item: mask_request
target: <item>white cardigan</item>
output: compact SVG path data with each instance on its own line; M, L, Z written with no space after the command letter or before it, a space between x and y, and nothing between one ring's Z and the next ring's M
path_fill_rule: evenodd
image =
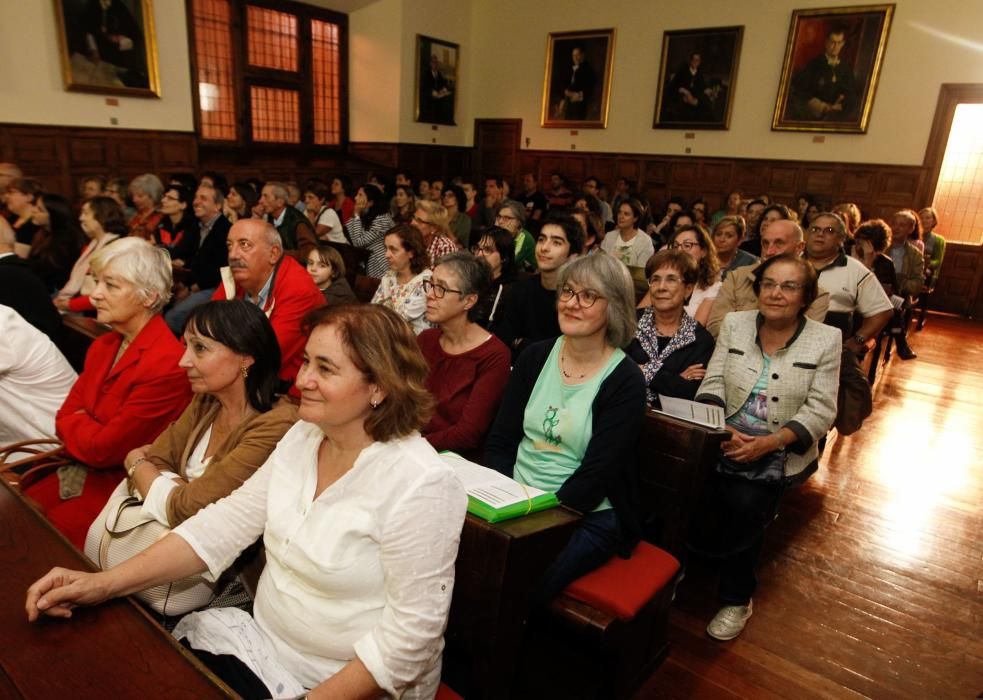
M306 688L312 688L336 673L356 654L386 694L406 698L431 698L438 688L443 640L453 589L456 556L467 504L466 492L451 468L419 434L386 443L375 443L362 451L351 470L315 498L317 452L324 436L319 427L301 420L288 431L264 465L237 491L204 509L172 531L186 540L207 565L211 576L219 576L249 544L263 534L267 558L254 605L255 621L282 667Z

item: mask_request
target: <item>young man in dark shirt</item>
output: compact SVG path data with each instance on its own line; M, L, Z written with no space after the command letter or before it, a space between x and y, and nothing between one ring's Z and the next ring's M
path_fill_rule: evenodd
M538 273L514 283L503 301L501 312L493 331L512 350L513 360L531 343L560 335L556 306L556 288L559 269L570 259L582 253L584 244L584 231L574 218L566 214L553 213L547 216L538 235L535 250Z
M523 177L523 191L514 198L524 205L526 210L526 226L533 235L538 233L548 208L548 202L546 197L539 189L538 181L533 173L525 173Z

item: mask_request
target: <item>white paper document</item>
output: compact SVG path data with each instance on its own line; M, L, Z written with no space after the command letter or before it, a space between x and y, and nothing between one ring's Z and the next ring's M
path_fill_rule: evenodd
M525 503L534 498L547 493L537 488L522 484L492 469L479 465L453 453L441 453L441 457L453 467L468 494L495 508L499 508L520 503Z
M661 407L661 412L678 418L713 428L724 429L725 425L725 417L723 408L716 405L700 403L688 400L665 396L660 394L659 399Z

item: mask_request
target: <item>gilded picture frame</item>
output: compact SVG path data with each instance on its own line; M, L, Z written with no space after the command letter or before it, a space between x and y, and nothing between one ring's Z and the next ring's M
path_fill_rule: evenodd
M606 128L609 110L615 43L615 29L607 29L552 33L548 35L540 125L548 128Z
M653 128L676 129L729 129L732 107L734 100L744 26L665 31L663 35L660 72Z
M793 10L772 125L772 130L845 133L866 133L886 48L895 4L799 10Z
M456 98L458 90L458 72L460 57L460 45L458 44L418 34L416 38L416 60L415 121L426 123L456 126Z
M160 97L160 82L152 0L109 0L108 5L97 0L54 0L61 63L66 90L73 91L141 97Z

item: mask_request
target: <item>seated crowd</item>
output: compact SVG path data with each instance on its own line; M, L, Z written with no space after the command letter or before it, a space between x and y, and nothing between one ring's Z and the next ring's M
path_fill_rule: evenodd
M731 191L713 213L706 200L672 198L658 211L623 177L607 199L603 182L589 176L578 193L556 172L545 192L530 172L515 193L500 176L478 183L464 178L373 177L356 189L346 175L303 183L240 181L229 184L220 173L139 176L127 183L86 176L77 207L8 164L0 164L0 331L9 341L0 352L0 443L47 437L61 445L68 464L23 486L23 493L80 549L99 532L110 499L131 494L171 534L120 566L95 574L55 569L28 590L28 615L71 616L71 609L192 576L224 581L243 552L262 537L267 559L250 606L212 604L181 619L174 633L244 697L355 694L434 696L467 497L438 451L450 450L555 495L582 516L571 539L537 585L536 604L543 606L573 581L617 556L628 557L643 534L637 498L637 448L648 408L660 408L660 395L721 406L729 433L707 488L705 517L691 535L690 554L720 561L719 611L706 630L716 640L734 639L751 616L756 562L784 491L815 473L826 434L837 419L841 368L891 338L901 359L913 358L906 330L938 280L945 246L934 209L898 211L889 222L863 219L854 203L826 208L804 194L791 206ZM62 330L58 314L91 314L110 330L93 341L78 376L58 351ZM229 652L220 631L235 625L265 650L266 663Z

